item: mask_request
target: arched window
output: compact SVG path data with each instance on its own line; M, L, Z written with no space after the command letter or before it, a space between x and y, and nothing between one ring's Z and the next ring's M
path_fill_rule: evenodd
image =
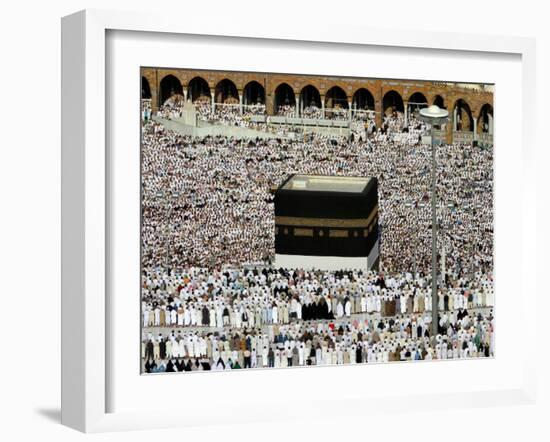
M424 94L423 94L419 92L414 92L410 97L408 103L408 108L410 112L414 112L428 105L428 101Z
M188 83L188 98L193 102L197 101L202 101L210 103L211 99L211 95L210 88L207 82L204 78L200 77L195 77Z
M472 113L469 105L462 98L456 101L454 109L453 118L454 123L453 127L455 131L473 131L473 122Z
M446 109L443 97L440 95L436 95L434 98L433 104L438 106L438 107L442 109Z
M300 116L304 118L315 119L320 119L324 118L322 110L322 106L321 97L319 92L317 88L312 85L307 85L303 87L300 93Z
M311 107L322 108L320 94L317 88L311 85L307 85L301 90L300 97L300 101L303 107L304 108Z
M348 113L349 105L347 96L343 89L337 86L334 86L328 90L325 96L325 117L333 119L349 119L349 111Z
M275 90L274 104L275 108L275 113L291 113L295 106L295 97L293 89L286 83L281 83Z
M484 133L493 134L493 106L489 104L484 104L481 109L479 114L478 123L478 133Z
M171 75L167 75L161 80L160 85L161 104L163 104L166 100L174 95L178 95L183 96L183 89L181 83L175 76Z
M250 81L244 88L243 93L244 99L243 101L245 105L265 104L265 92L264 88L261 84L256 81Z
M141 98L144 99L151 99L151 92L149 83L146 77L142 76L141 79Z
M235 104L239 104L239 97L237 89L235 85L232 81L227 79L223 79L216 85L215 94L215 103Z
M375 106L375 101L372 93L365 88L359 88L354 94L352 100L352 108L359 110L374 110Z
M334 86L328 90L325 96L325 109L348 109L348 103L347 96L343 89L338 86Z
M397 91L391 90L386 93L383 98L383 111L384 115L394 112L399 112L404 113L404 107L403 100L401 96Z

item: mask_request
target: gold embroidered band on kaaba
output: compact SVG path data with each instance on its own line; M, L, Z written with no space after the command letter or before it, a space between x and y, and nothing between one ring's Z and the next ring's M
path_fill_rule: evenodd
M294 236L300 236L313 237L313 229L300 228L296 228L295 230L294 228Z
M329 230L329 237L334 238L348 238L350 235L348 230Z
M350 219L324 218L309 218L301 217L279 216L275 216L275 224L278 226L312 227L343 228L368 228L378 215L378 206L375 207L368 218Z

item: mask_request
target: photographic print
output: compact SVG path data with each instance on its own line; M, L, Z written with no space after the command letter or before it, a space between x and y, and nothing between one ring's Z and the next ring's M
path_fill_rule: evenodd
M300 74L218 71L141 67L141 294L141 368L143 374L206 371L244 370L485 358L494 357L493 180L494 85L457 82L324 76Z

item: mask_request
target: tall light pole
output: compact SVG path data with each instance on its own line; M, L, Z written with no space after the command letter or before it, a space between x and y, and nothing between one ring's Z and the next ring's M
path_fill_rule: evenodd
M419 112L421 120L430 125L432 160L432 339L434 339L438 332L438 324L439 320L438 315L437 268L437 214L436 210L437 204L436 173L436 152L434 138L434 126L444 124L447 120L449 114L447 110L439 108L436 104L422 109Z

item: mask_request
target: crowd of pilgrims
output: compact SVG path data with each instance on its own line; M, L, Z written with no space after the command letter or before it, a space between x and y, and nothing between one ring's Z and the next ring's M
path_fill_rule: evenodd
M148 121L151 119L152 115L152 104L151 99L142 99L141 102L141 112L142 120L144 121Z
M143 327L220 327L229 326L236 329L274 324L288 324L295 320L328 320L339 319L357 314L375 314L382 316L404 315L431 311L432 302L430 280L422 275L406 274L402 277L390 277L386 279L376 272L349 271L333 272L275 269L264 268L260 269L218 271L214 269L191 268L183 275L173 275L160 272L148 273L142 288L142 303ZM438 310L447 311L485 307L492 307L494 303L493 288L490 280L480 280L478 284L470 284L464 278L447 284L438 294Z
M245 104L241 107L237 99L229 99L222 103L216 103L213 109L210 97L202 96L193 102L200 120L212 123L247 127L251 123L249 117L253 115L266 115L266 107L264 103ZM276 115L290 118L297 117L313 119L329 119L346 120L350 119L350 112L348 108L337 106L323 110L323 109L312 103L304 107L298 114L295 106L288 104L282 104L277 107ZM181 117L185 100L183 95L174 94L164 102L157 112L157 117L168 119L176 119ZM366 109L352 109L351 116L353 121L374 122L374 111ZM151 100L142 100L142 119L151 119ZM391 126L395 126L400 123L397 122Z
M429 323L431 304L431 212L430 199L431 149L420 142L426 127L412 114L405 123L403 114L396 112L384 116L381 128L375 128L373 114L357 113L368 125L369 137L358 131L350 139L316 134L303 141L280 138L246 141L220 137L193 138L173 133L151 119L143 119L142 132L142 309L144 370L149 372L260 367L472 357L493 355L493 318L490 309L494 303L492 267L492 150L470 145L446 145L437 147L438 233L439 253L445 264L438 301L440 313L440 335L430 336ZM273 196L270 190L292 173L377 177L379 182L379 226L381 263L379 272L289 271L270 267L274 251ZM233 124L229 113L241 116L237 106L219 106L214 113L206 102L196 112L220 124ZM172 101L158 112L178 112ZM168 329L164 336L152 330Z
M144 357L144 371L148 373L205 370L226 370L230 369L366 363L381 363L399 361L438 360L489 357L494 354L493 313L470 313L463 308L441 314L438 326L438 333L433 339L430 335L431 316L413 315L398 315L387 317L347 318L339 321L294 321L286 326L277 324L260 327L235 328L228 326L203 332L195 328L173 329L165 333L145 330L142 345L142 353Z

